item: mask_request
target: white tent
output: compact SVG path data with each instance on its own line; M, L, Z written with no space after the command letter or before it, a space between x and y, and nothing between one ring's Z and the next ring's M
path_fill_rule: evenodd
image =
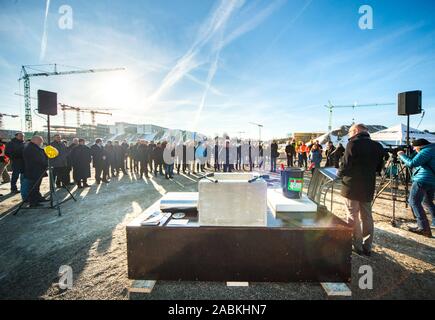
M326 145L330 140L336 147L340 142L345 148L348 142L348 132L350 128L350 125L344 125L320 136L313 140L318 140L320 144L324 146L325 145ZM368 128L371 135L375 132L382 130L386 128L385 126L377 125L367 125Z
M407 130L407 126L403 124L399 124L394 126L393 126L384 130L379 131L375 133L371 134L371 138L376 141L383 143L385 145L389 145L393 146L404 145L406 144ZM409 133L410 141L417 139L425 139L432 143L435 143L435 135L410 127Z

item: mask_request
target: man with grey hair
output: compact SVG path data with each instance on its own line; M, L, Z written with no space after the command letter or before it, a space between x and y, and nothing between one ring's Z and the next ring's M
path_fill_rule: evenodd
M385 153L383 147L378 143L371 139L367 127L363 124L353 124L349 130L349 141L346 148L341 165L338 171L338 176L342 178L342 183L341 194L345 199L345 203L348 213L348 223L353 226L353 241L354 249L357 254L361 254L370 255L373 241L374 225L372 215L372 209L371 205L375 191L376 173L381 171L383 166L383 160Z

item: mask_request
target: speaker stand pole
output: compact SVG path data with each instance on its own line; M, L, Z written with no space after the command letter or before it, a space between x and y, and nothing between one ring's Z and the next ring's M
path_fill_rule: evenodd
M48 172L49 178L50 200L50 208L53 209L57 209L58 213L58 216L61 216L61 213L59 200L57 195L55 191L55 184L53 170L50 160L48 157ZM47 145L51 145L51 139L50 120L50 115L47 115ZM53 204L55 200L56 204Z
M405 168L405 205L407 209L409 204L408 202L409 188L409 182L410 178L409 169L407 168ZM407 118L407 125L406 144L406 152L407 156L410 156L411 155L410 146L410 138L409 134L410 126L410 116L408 113Z

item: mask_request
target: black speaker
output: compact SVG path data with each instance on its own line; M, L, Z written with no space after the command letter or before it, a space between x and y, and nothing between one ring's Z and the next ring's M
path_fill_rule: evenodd
M418 91L411 91L407 92L399 93L398 98L398 115L405 115L420 114L422 111L422 91L416 90Z
M37 94L38 96L38 112L41 114L49 115L53 115L53 116L57 115L57 93L42 90L38 90Z

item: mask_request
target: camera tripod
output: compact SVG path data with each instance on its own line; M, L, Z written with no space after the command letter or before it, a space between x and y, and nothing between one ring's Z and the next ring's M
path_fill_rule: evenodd
M396 203L398 194L399 184L406 184L406 177L405 175L406 167L401 164L396 155L393 154L389 159L387 163L384 171L382 175L380 183L372 204L373 205L377 198L390 186L390 190L391 198L393 203L393 207L391 224L394 228L397 226L395 214L396 208Z

